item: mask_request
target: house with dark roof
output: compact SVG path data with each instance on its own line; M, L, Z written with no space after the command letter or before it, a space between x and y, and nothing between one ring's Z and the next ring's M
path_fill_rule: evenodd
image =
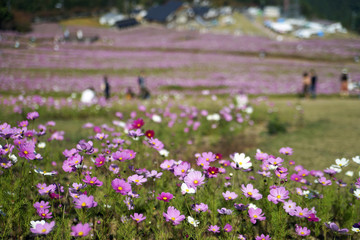
M175 0L171 0L165 4L152 7L148 10L147 14L145 17L145 19L152 22L152 21L162 23L166 23L170 22L175 19L176 12L183 9L184 5L184 2Z

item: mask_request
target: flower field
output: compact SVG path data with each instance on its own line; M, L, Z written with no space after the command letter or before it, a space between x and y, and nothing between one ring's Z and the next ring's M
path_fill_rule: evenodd
M36 25L33 32L24 36L8 32L0 32L0 107L0 234L2 239L251 239L259 240L280 239L359 239L360 225L360 157L357 148L358 117L358 98L340 99L335 96L323 96L338 93L341 68L347 67L353 79L360 77L359 65L352 60L360 50L359 41L347 39L335 40L297 40L282 42L255 36L234 36L171 30L152 25L123 30L83 27L85 36L100 35L100 40L94 43L59 41L63 29L57 24ZM301 73L314 67L319 77L318 91L321 95L316 100L300 99L293 96L301 91ZM153 94L149 100L125 99L123 92L129 87L137 88L136 77L142 69L146 74L146 84ZM82 103L79 96L81 91L93 85L98 95L95 103ZM107 100L101 95L100 86L104 74L109 75L112 97ZM262 50L268 55L264 58L257 56ZM268 96L273 94L289 94L285 96ZM69 27L73 34L77 27ZM16 40L20 46L13 47Z

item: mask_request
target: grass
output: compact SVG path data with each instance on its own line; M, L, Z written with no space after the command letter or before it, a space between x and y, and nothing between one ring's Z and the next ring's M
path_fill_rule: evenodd
M93 18L77 18L64 20L60 22L60 25L65 26L76 26L93 27L106 27L108 26L101 25L99 22L99 18L95 17L91 17Z
M331 99L321 98L323 99L311 100L277 99L271 99L275 106L278 110L278 114L281 120L290 124L291 126L300 125L299 120L295 118L298 110L293 109L297 106L302 106L304 114L302 126L291 129L288 133L271 136L264 134L260 137L258 147L265 152L270 152L285 146L293 147L296 154L293 159L296 163L302 165L307 168L315 168L319 170L324 169L334 163L335 159L344 157L349 158L359 155L358 146L358 134L360 131L360 126L357 121L360 117L359 104L359 99Z

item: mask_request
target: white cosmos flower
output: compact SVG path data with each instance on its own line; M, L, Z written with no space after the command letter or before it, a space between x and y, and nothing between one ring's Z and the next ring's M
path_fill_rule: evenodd
M360 232L360 228L358 228L352 227L352 231L355 232L359 233Z
M358 198L359 200L360 198L360 189L356 189L354 192L354 196Z
M249 210L251 208L252 208L256 210L258 208L255 204L251 203L248 205Z
M160 123L162 120L161 116L155 114L152 116L152 120L155 122Z
M335 160L336 164L340 167L344 167L348 166L349 162L349 160L345 158L340 158L342 159L337 159Z
M187 219L188 222L195 227L197 227L199 225L200 221L198 220L196 220L190 216L188 216Z
M35 229L37 227L35 226L39 224L44 225L45 224L45 220L40 220L42 221L30 221L31 228Z
M343 170L337 165L332 165L328 168L331 169L337 172L338 173L339 173Z
M46 143L45 142L42 142L38 143L37 147L38 145L38 148L45 148L46 147Z
M353 177L354 173L353 171L348 171L344 174L350 177Z
M355 156L357 157L353 157L352 159L355 163L360 164L360 156Z
M55 175L55 172L54 171L50 172L43 171L40 169L34 169L34 173L35 172L42 175L49 176Z
M251 107L247 107L245 110L246 113L248 114L252 114L253 112L253 108Z
M10 161L11 160L14 162L12 163L16 163L18 159L17 159L16 155L12 154L9 154Z
M182 183L181 188L182 195L183 194L187 194L185 193L190 194L192 194L196 192L197 191L193 188L189 188L186 184L187 183Z
M165 149L163 149L159 151L159 153L161 156L168 157L169 153L170 152Z
M219 121L220 119L220 115L216 113L210 115L208 115L207 118L208 121Z
M235 153L233 157L232 158L234 162L238 164L241 168L246 169L250 168L252 165L251 160L250 162L250 157L246 156L245 155L244 153L238 154L240 153Z

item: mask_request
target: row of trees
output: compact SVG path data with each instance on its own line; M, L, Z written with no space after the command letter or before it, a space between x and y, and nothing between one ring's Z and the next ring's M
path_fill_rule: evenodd
M37 16L43 17L61 15L67 17L82 13L93 14L98 14L114 7L118 8L122 12L127 12L135 6L139 4L147 8L155 4L163 4L169 0L80 0L31 0L2 0L0 3L0 28L3 29L11 20L14 21L14 15L20 15L23 19L27 12L34 17ZM360 0L298 0L302 14L310 18L328 19L341 22L346 27L360 32ZM274 5L282 6L285 1L291 2L294 0L208 0L212 5L217 6L231 5L237 7Z

